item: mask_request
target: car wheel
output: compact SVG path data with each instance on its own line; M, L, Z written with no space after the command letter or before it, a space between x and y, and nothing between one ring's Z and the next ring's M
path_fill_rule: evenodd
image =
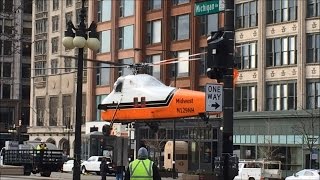
M85 166L82 166L81 170L82 174L85 174L87 172Z

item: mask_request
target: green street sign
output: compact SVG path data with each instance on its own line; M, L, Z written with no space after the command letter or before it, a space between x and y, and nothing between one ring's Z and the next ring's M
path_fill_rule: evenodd
M209 0L211 1L207 1L195 3L195 7L194 12L195 10L195 16L199 16L204 15L217 13L224 10L225 3L223 2L226 0Z

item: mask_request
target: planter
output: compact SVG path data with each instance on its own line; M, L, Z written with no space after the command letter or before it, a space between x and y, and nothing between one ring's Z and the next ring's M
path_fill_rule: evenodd
M199 175L184 174L183 174L182 175L182 180L199 180Z
M162 172L160 171L159 173L161 177L172 177L173 176L173 172L167 171ZM176 176L174 177L178 177L178 173L176 171L174 175Z
M208 174L199 175L189 174L183 174L182 176L182 180L213 180L217 179L216 176Z

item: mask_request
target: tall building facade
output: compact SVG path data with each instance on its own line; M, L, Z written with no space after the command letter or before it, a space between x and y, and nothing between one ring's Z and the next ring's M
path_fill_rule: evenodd
M33 29L32 34L33 49L31 59L32 68L31 75L31 96L30 105L31 109L30 118L30 126L27 133L30 135L30 140L38 140L44 142L49 142L55 144L59 149L63 149L67 155L73 155L74 137L74 130L73 130L75 115L76 73L77 61L72 58L64 58L59 55L73 56L77 56L77 50L68 50L63 47L62 43L62 39L67 26L67 22L71 20L75 25L79 24L79 15L82 4L80 0L64 0L66 1L54 0L50 1L46 0L35 0L33 4L32 25ZM84 110L82 114L82 123L84 124L86 114ZM84 71L84 87L86 86L86 71ZM83 104L85 108L86 100L84 97ZM83 98L85 95L86 87L84 89ZM86 1L85 6L89 7Z
M271 0L267 1L259 0L235 0L235 61L239 69L239 75L235 86L234 103L235 116L234 125L234 138L235 152L243 159L271 158L281 160L286 173L310 166L315 167L319 165L319 148L320 66L320 41L320 2L316 0ZM174 57L182 57L206 51L206 40L211 31L216 31L223 26L223 15L207 15L196 17L194 13L195 0L181 0L163 1L159 0L139 1L126 0L112 1L90 1L94 10L92 16L98 23L98 31L100 32L101 48L99 53L91 55L91 58L108 61L129 63L144 62L153 62ZM205 75L205 55L201 61L179 62L176 70L174 65L154 67L147 72L169 85L196 90L203 90L206 83L211 82ZM114 81L120 76L129 73L126 69L110 69L103 68L95 70L88 70L88 88L87 115L90 120L100 120L100 113L96 107L107 94L111 92ZM199 162L205 164L205 156L195 157L189 155L191 164ZM169 140L172 127L171 122L162 124ZM184 137L177 134L178 140L190 140L190 137ZM146 139L153 138L147 132L142 138ZM192 155L195 148L190 145ZM185 133L189 134L193 131L188 129ZM103 63L97 66L108 66ZM179 130L175 132L184 134Z
M29 106L30 90L30 78L31 36L32 28L31 24L32 20L31 13L32 15L32 4L26 0L2 0L0 7L0 36L1 34L0 43L0 146L3 147L6 140L23 140L27 139L26 135L27 129L26 129L29 124L29 116L30 110Z

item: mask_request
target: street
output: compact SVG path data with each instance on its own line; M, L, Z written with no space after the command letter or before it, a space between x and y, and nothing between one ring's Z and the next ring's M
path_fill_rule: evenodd
M0 175L0 180L38 180L72 180L72 173L67 173L53 172L51 175L51 177L41 177L40 174L33 174L30 176L18 176L4 175ZM87 174L89 175L81 175L81 180L100 180L101 178L100 176L91 174ZM107 176L107 180L115 180L115 177L113 176ZM162 180L170 180L173 178L162 178Z

